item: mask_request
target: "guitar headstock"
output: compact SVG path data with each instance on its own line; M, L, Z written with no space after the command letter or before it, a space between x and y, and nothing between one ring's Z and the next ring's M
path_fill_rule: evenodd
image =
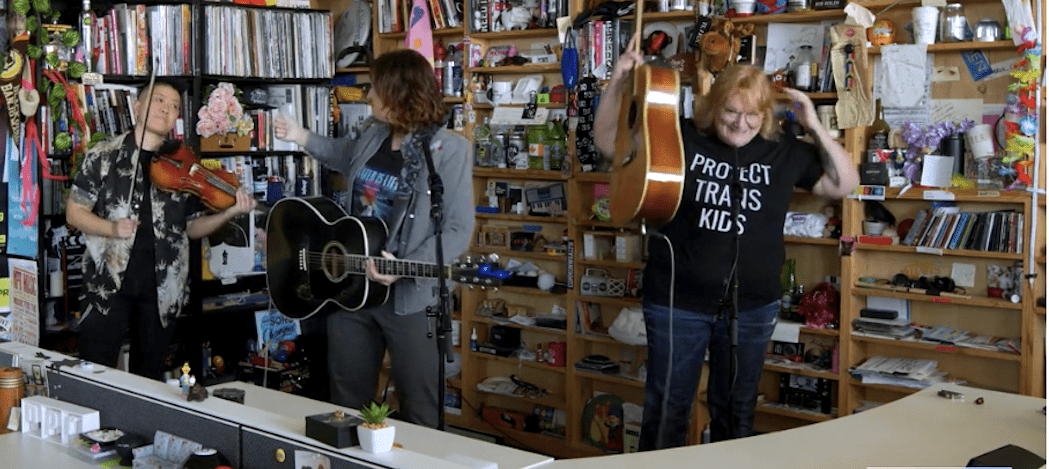
M475 259L468 257L456 261L451 267L450 279L462 284L479 285L485 287L497 287L502 285L504 281L515 275L514 272L501 269L497 261L491 261L482 256Z

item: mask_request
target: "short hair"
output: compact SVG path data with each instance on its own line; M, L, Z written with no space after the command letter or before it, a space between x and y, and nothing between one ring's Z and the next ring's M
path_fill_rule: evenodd
M370 68L373 89L388 109L388 122L396 131L409 132L421 127L443 124L447 115L442 96L437 84L433 68L427 59L414 50L404 49L386 53L376 58Z
M153 87L154 89L159 86L166 86L171 88L178 93L181 101L186 90L185 86L183 83L173 80L159 78L154 80ZM150 87L149 82L141 86L138 92L137 100L145 99L150 93Z
M773 140L778 136L780 129L773 118L773 94L771 82L762 69L751 65L734 64L729 66L719 73L709 93L701 99L697 99L694 115L694 124L700 132L715 133L714 125L715 119L724 109L725 104L735 93L741 93L743 98L752 108L764 115L760 135L767 140Z

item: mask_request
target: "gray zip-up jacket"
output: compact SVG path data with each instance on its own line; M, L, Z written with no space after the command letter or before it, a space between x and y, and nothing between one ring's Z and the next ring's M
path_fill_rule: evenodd
M467 249L474 227L472 168L468 141L462 136L442 128L432 137L431 150L435 167L442 180L444 188L444 214L442 232L444 263L449 264ZM434 262L435 256L434 231L430 213L431 206L428 171L423 156L419 155L422 168L403 214L399 215L401 221L399 230L392 226L387 241L386 250L397 254L397 258L423 262ZM333 139L310 133L305 148L306 152L327 167L348 177L351 184L359 172L390 135L390 125L373 118L369 120L356 138L350 136ZM397 315L413 314L424 311L426 307L436 304L436 279L400 278L394 290L394 308ZM412 139L420 137L412 133L402 142L401 151L412 151ZM351 207L346 205L345 210L350 213Z

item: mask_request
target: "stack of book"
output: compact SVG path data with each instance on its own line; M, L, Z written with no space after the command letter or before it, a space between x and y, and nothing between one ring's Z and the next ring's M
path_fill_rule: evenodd
M860 365L851 369L850 373L865 384L880 384L917 389L923 389L931 385L942 382L947 382L946 373L937 369L938 362L933 360L878 356L873 356Z

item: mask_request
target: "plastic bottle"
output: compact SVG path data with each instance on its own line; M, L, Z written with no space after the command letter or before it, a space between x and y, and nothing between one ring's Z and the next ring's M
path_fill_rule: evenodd
M476 328L473 328L471 333L470 342L470 350L473 351L477 351L477 337Z
M797 286L796 282L795 271L796 261L792 258L788 258L785 263L781 275L781 289L780 312L784 315L788 314L791 310L793 292Z

